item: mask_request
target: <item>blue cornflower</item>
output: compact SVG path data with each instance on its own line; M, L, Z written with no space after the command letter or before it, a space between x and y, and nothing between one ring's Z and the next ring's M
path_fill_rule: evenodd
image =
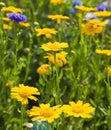
M70 9L70 13L73 15L75 13L75 9L73 7Z
M108 10L108 6L103 3L97 5L97 10L100 11Z
M16 22L25 22L27 19L28 18L24 15L19 13L9 13L8 18L15 21Z
M73 7L82 5L82 1L80 0L74 0L73 3Z

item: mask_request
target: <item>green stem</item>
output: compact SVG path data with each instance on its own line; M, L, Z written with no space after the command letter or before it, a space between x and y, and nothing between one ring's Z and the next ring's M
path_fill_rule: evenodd
M25 106L24 105L21 105L21 121L20 130L24 130L23 129L24 118Z
M29 74L30 68L31 56L32 45L33 41L32 40L32 36L30 39L29 46L29 50L27 62L26 71L24 79L23 83L24 81L24 84L27 80Z

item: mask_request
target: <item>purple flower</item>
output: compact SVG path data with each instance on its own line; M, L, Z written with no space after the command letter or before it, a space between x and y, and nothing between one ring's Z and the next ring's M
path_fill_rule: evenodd
M108 10L108 6L102 3L97 5L97 10L100 11Z
M27 19L28 18L24 15L19 13L9 13L8 18L15 21L16 22L25 22Z
M82 4L81 0L74 0L73 3L73 7L82 5Z
M73 7L70 9L70 13L73 14L75 13L75 9Z

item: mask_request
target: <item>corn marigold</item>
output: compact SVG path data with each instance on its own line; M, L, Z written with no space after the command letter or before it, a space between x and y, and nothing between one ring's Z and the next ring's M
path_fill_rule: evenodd
M36 101L39 99L34 96L35 95L40 95L40 93L37 88L28 86L24 86L24 84L19 84L19 86L17 87L12 88L11 91L11 98L14 99L15 99L19 101L24 105L24 104L28 104L28 99L35 100Z
M55 119L59 118L59 117L62 112L60 108L60 105L55 106L51 107L49 103L47 104L40 104L40 107L33 106L32 109L28 110L27 111L27 115L28 113L29 117L32 117L32 121L39 120L46 121L50 123L54 121Z
M48 52L48 56L43 57L45 58L49 58L48 59L51 64L54 64L56 61L56 65L60 67L61 67L67 63L66 58L66 57L68 53L63 51L59 53L56 53L56 59L54 61L54 55L53 55L49 53Z
M64 0L50 0L50 3L54 5L58 5L64 3Z
M99 20L93 19L94 20L89 20L88 23L84 24L82 24L82 32L86 34L87 35L93 35L97 33L97 34L102 32L104 27L106 24L106 23Z
M7 30L11 30L12 28L13 27L8 24L3 24L3 29Z
M108 74L111 78L111 66L108 66L107 68Z
M63 21L61 20L66 20L70 18L68 16L58 15L60 14L56 15L48 15L48 18L56 21L58 25L59 24Z
M8 12L21 13L23 12L22 9L14 7L15 6L10 6L6 7L2 7L1 11L4 12Z
M51 66L48 64L44 64L42 65L37 69L37 73L39 73L41 75L49 75L51 72Z
M94 51L98 54L101 54L109 56L111 55L111 50L106 50L108 49L103 50L97 49Z
M97 11L99 12L94 12L95 15L99 17L105 17L103 18L107 17L110 17L111 16L111 12L105 11Z
M83 104L83 101L78 100L77 103L76 103L72 101L69 102L69 105L63 105L62 108L63 112L67 114L69 116L79 117L86 118L91 118L92 117L91 113L94 112L95 108L93 107L88 103Z
M19 22L18 24L22 27L30 27L30 23L26 22Z
M38 36L45 35L46 38L52 38L52 33L54 35L58 32L53 28L44 28L42 29L36 29L37 35Z
M47 43L42 45L41 48L46 51L58 51L63 50L63 49L68 47L68 43L62 42L63 43L55 42L53 43L49 42Z
M77 6L79 5L75 6L75 8L81 11L85 12L96 11L96 8L87 7L82 5Z
M3 17L2 20L6 22L9 22L11 20L7 17Z

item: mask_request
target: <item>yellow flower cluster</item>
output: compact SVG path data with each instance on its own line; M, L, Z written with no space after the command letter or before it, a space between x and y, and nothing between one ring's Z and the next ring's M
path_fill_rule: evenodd
M37 70L37 74L38 73L41 75L49 75L51 71L51 68L49 64L45 64L41 65Z
M94 12L95 15L99 17L105 17L103 18L107 17L110 17L111 16L111 12L105 11L97 11L99 12Z
M18 24L23 27L30 27L30 23L26 22L19 22Z
M64 0L50 0L50 3L54 5L58 5L64 3Z
M59 24L63 21L61 20L66 20L70 18L67 16L65 16L57 14L58 15L48 15L48 18L56 21L58 25Z
M96 11L96 8L87 7L82 5L80 6L75 6L75 8L81 11L85 12Z
M24 105L24 104L28 104L28 99L35 100L36 101L39 99L32 95L40 95L40 93L37 88L28 86L24 86L24 84L19 84L19 86L17 87L13 87L11 90L11 98L14 99L15 99L19 101Z
M94 51L98 54L103 54L104 55L111 56L111 50L103 50L97 49Z
M84 102L79 100L77 103L73 102L74 101L69 102L69 105L65 105L61 106L59 105L51 107L50 104L40 104L40 106L39 107L35 106L31 107L33 108L29 110L27 110L27 115L28 113L29 117L32 117L32 121L38 120L47 121L50 123L52 122L59 117L62 112L66 113L69 116L79 117L86 118L90 118L92 117L91 113L94 112L95 108L93 107L88 103L83 104L83 103Z
M23 12L22 9L11 6L7 6L9 7L2 7L1 11L4 12L9 12L22 13Z
M63 43L55 42L53 43L49 42L48 43L41 45L41 48L46 51L58 51L63 50L63 49L68 47L68 43L62 42Z
M99 20L93 19L95 20L89 20L88 23L84 24L82 24L82 32L86 34L87 35L92 35L97 34L102 32L104 27L106 24L106 23Z
M66 58L66 57L68 53L63 51L59 53L56 53L56 58L54 62L54 55L53 55L49 53L48 52L48 56L45 56L45 58L49 58L48 59L51 64L56 64L57 66L61 67L67 63ZM55 63L55 62L56 62L57 63Z
M45 35L46 38L52 38L52 34L56 35L55 34L58 32L53 28L45 28L41 29L36 29L37 35L38 36Z

